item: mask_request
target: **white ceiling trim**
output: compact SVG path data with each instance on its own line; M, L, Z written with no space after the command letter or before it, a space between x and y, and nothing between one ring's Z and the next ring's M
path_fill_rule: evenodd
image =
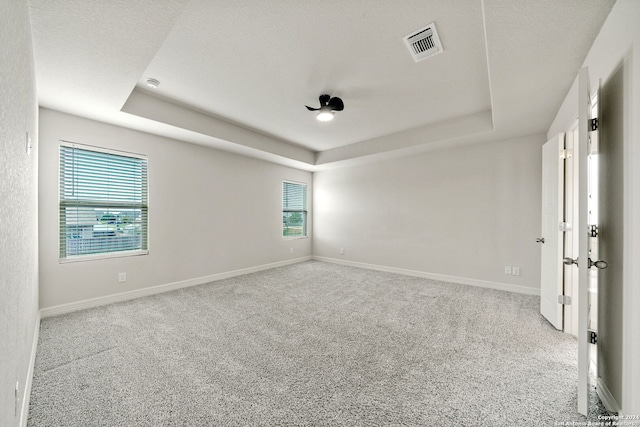
M267 153L311 165L315 163L315 155L312 151L290 144L286 142L210 115L172 101L153 96L136 89L132 93L122 109L123 112L134 115L213 138L220 143L217 148L231 144L240 145L255 150L263 151Z

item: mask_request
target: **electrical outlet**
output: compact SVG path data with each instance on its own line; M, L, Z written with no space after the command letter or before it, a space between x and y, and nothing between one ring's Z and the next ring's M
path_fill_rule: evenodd
M511 266L505 266L504 268L504 272L506 275L510 275L512 274L512 270Z
M126 282L127 278L126 276L126 272L122 272L118 274L118 282L121 283Z
M20 407L20 384L18 380L15 385L14 402L15 402L14 407L14 416L18 416L19 415Z
M345 250L344 248L340 248L339 252L342 256L343 255L345 254Z
M32 143L31 138L28 132L26 134L26 153L28 157L31 157Z
M294 249L292 248L291 249L290 247L289 252L291 255L294 251Z
M512 267L512 275L517 276L521 275L520 274L520 267Z

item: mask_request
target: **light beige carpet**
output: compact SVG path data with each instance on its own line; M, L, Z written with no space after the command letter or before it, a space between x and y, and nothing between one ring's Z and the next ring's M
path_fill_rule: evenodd
M271 426L288 425L363 426L551 426L561 422L585 421L576 411L577 343L572 337L555 330L539 315L539 301L537 297L434 281L311 261L186 289L42 320L30 406L29 426Z

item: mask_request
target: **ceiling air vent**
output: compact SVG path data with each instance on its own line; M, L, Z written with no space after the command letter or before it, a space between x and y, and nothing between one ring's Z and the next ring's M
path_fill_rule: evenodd
M419 62L427 58L437 54L443 52L443 48L439 39L435 25L435 23L432 23L411 33L402 38L403 39L409 50L415 62Z

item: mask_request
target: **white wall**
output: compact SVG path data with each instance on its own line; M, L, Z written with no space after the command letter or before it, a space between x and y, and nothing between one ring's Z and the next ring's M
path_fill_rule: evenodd
M618 0L615 4L590 50L583 65L589 68L592 89L596 87L599 80L606 82L620 66L623 70L623 83L625 90L623 126L624 130L624 216L623 307L612 307L611 310L623 310L623 367L621 396L615 396L624 414L640 415L640 341L638 333L640 329L640 257L640 166L640 119L640 2L636 0ZM577 85L575 83L557 114L548 134L552 135L560 131L564 131L573 118L577 117L578 103Z
M197 145L181 142L85 119L46 109L40 109L40 239L41 307L49 307L151 287L196 279L222 273L311 256L311 239L283 240L282 235L282 180L306 182L311 200L312 177L311 173L240 156ZM58 218L58 152L60 139L148 155L149 179L149 255L67 263L59 263ZM118 272L127 272L127 282L118 284Z
M22 403L26 409L26 398L31 375L30 364L37 324L38 296L37 203L37 111L33 54L27 1L2 1L0 17L0 356L0 426L20 426L20 414ZM26 151L26 135L28 131L34 147L29 158ZM16 383L18 381L20 400L16 417L14 396Z
M540 280L540 249L535 240L540 234L541 175L541 147L546 137L539 135L520 139L470 145L362 166L318 172L314 174L314 255L342 260L488 282L483 285L510 285L511 289L538 293ZM521 270L520 277L504 275L504 266L518 266ZM339 254L340 247L345 249L344 255Z

